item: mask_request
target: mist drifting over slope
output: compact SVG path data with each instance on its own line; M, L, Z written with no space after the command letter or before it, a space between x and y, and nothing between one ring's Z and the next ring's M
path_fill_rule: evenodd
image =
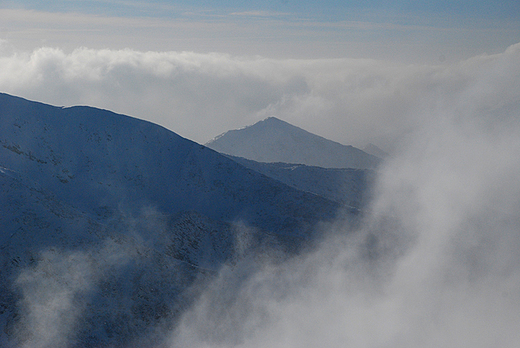
M302 122L314 122L311 116L329 110L322 120L345 120L354 130L335 126L339 132L360 132L364 137L373 125L377 134L392 133L393 154L380 169L371 209L359 231L345 236L342 221L321 228L330 236L317 249L282 262L268 260L251 262L246 252L242 262L224 267L214 281L175 327L162 329L161 338L142 346L194 347L517 347L520 340L520 184L518 177L520 166L520 45L514 45L501 55L479 57L450 66L436 67L413 66L387 67L381 62L363 62L345 69L341 79L332 76L336 62L330 68L331 75L309 73L303 85L318 87L293 94L282 92L255 113L282 112L288 119L302 116ZM260 60L250 64L299 67L325 66L325 62L268 62ZM46 346L72 346L67 339L54 334ZM215 81L229 72L215 68L215 73L204 75ZM69 55L57 52L65 61L75 54L92 53L95 57L99 52L85 50ZM39 291L35 282L22 278L18 281ZM86 273L80 282L87 282L94 277ZM238 63L227 56L230 67ZM119 80L101 79L93 84ZM336 113L343 106L348 106L345 113ZM273 81L260 76L258 81ZM349 91L358 91L347 97Z
M519 62L503 58L490 65L455 98L449 97L441 87L437 99L424 100L425 108L416 115L416 128L381 170L370 215L361 230L353 235L341 236L341 223L327 229L334 234L317 250L282 264L266 263L238 289L234 288L233 270L223 271L220 277L186 316L169 341L172 347L480 347L516 347L520 341L520 185L517 177L520 170L520 109Z

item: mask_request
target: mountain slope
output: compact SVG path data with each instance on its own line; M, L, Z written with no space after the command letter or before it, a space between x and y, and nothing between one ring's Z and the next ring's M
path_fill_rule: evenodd
M241 129L228 131L210 141L205 145L219 152L260 162L278 162L303 164L328 168L354 168L361 169L374 168L379 164L380 159L352 146L347 146L326 139L306 131L274 117L270 117L253 125Z
M296 164L281 163L279 162L271 163L259 162L246 159L241 157L229 156L233 160L242 165L300 190L310 192L345 205L356 210L361 209L368 200L369 188L374 176L374 171L366 169L338 168L326 168Z
M61 199L80 209L93 212L104 207L118 207L130 213L136 213L143 207L149 205L163 212L174 213L193 210L214 219L228 221L242 219L260 228L283 230L286 234L288 228L295 233L300 233L300 227L315 220L333 218L335 204L318 197L294 190L243 167L211 150L179 136L172 132L151 123L102 110L86 107L58 108L0 94L0 151L0 165L38 182L42 186L50 188Z
M240 165L216 152L151 123L103 110L87 107L59 108L0 93L0 210L0 314L0 343L6 340L22 343L42 341L39 332L65 330L49 336L42 346L121 346L153 334L153 328L162 323L171 322L190 301L189 287L197 279L209 276L222 264L234 258L245 237L249 248L261 245L295 249L313 238L313 225L320 221L333 219L340 205L320 196L298 190ZM73 308L61 308L43 314L38 312L55 302L57 295ZM55 322L51 330L45 326Z

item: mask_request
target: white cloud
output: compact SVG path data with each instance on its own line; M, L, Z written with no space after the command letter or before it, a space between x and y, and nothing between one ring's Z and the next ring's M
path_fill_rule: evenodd
M127 250L109 240L98 250L64 251L54 248L40 252L35 258L35 264L22 270L16 279L15 284L21 295L14 333L18 344L25 348L48 347L69 347L76 336L83 312L88 306L89 299L98 282L102 279L108 271L124 265L132 254Z
M380 170L371 211L359 231L346 236L341 223L326 230L333 235L315 251L285 262L260 265L257 272L237 286L236 279L242 276L240 268L227 268L183 319L171 339L172 347L420 347L517 347L520 337L517 327L520 323L520 236L518 232L520 224L520 182L516 179L520 168L520 96L517 84L520 64L518 59L519 45L497 56L482 56L447 67L390 68L380 65L357 80L358 91L347 84L345 89L364 102L385 101L386 93L393 95L396 87L412 95L397 97L408 103L406 121L414 124L394 155ZM332 90L346 96L340 85ZM402 122L396 116L390 122ZM322 94L330 98L331 92ZM374 121L382 119L372 115Z
M23 309L22 318L24 325L18 325L18 335L22 338L23 346L28 348L53 346L60 347L65 347L70 336L73 332L77 319L83 308L82 299L90 290L93 271L89 264L88 256L81 252L64 255L50 251L40 254L41 260L37 267L22 272L15 283L23 290L23 299L20 304Z
M519 73L520 45L514 45L501 54L483 55L455 63L434 65L406 65L366 59L278 60L259 57L240 57L223 54L199 54L191 52L164 52L125 50L98 50L81 48L68 53L59 49L43 47L30 53L22 53L7 49L0 58L0 90L24 97L58 105L88 104L156 122L182 135L202 143L227 130L251 124L267 116L275 115L308 130L343 143L361 146L371 142L390 150L428 114L446 108L459 108L461 112L474 108L489 109L498 114L518 105L520 91L515 87Z

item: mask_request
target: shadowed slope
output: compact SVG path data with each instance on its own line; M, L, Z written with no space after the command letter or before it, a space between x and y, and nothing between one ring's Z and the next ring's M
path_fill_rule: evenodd
M224 263L235 257L237 250L258 245L279 246L286 250L294 250L314 237L313 226L320 221L333 219L340 205L322 197L295 189L242 166L210 149L183 138L164 128L148 122L90 107L59 108L0 93L0 265L0 343L10 339L18 345L65 346L97 347L102 346L120 346L152 336L156 326L172 323L193 298L193 293L187 291L196 279L209 277Z

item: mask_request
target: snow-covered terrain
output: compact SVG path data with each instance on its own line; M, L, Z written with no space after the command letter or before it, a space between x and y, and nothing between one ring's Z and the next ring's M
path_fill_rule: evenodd
M311 133L290 124L275 117L271 117L241 129L229 131L209 141L206 146L225 154L241 157L260 162L278 162L302 164L327 168L342 168L373 169L380 163L380 159L352 146L346 146Z
M0 93L0 251L0 342L43 340L42 346L71 346L124 345L136 339L153 336L152 329L162 325L171 325L175 317L194 295L188 287L197 279L205 278L249 247L276 248L292 250L313 239L315 223L334 219L340 204L312 193L302 191L249 169L210 149L183 138L166 129L151 123L103 110L87 107L59 108ZM59 301L61 308L51 307Z

